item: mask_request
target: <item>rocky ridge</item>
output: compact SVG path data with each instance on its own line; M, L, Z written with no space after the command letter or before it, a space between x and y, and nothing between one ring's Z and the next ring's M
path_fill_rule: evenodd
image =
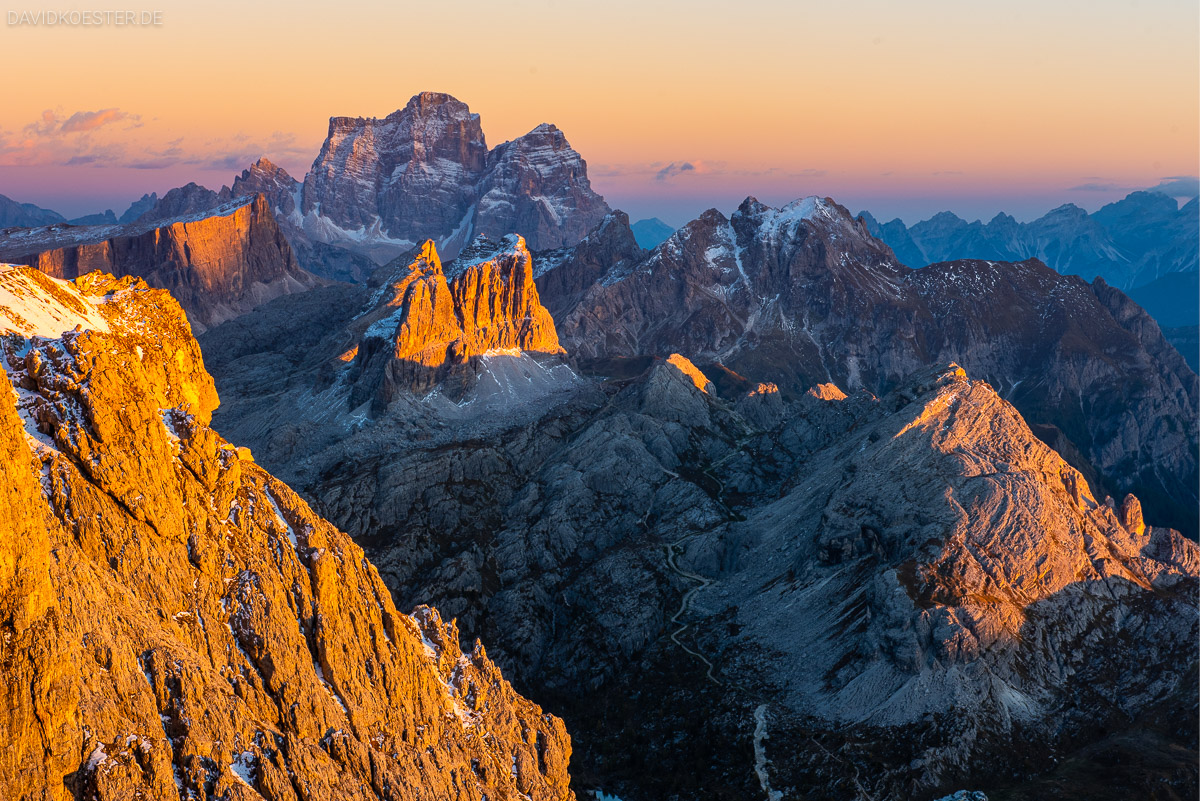
M205 201L192 201L172 190L164 199L177 215L127 225L77 226L61 225L8 231L0 236L0 258L13 262L29 264L56 278L73 278L98 270L120 276L139 276L154 286L167 289L184 307L197 330L223 322L280 295L308 290L318 282L312 275L301 269L263 194L241 196L214 207Z
M428 240L413 257L405 256L376 271L369 283L376 288L369 306L354 320L349 331L354 343L338 358L347 363L344 380L353 387L349 403L354 408L369 397L374 411L379 412L399 393L427 393L437 387L457 401L478 381L487 358L529 359L532 353L544 358L562 355L550 314L540 303L532 274L532 258L521 237L513 234L496 243L480 235L445 271L433 240Z
M167 293L134 279L92 273L71 282L54 279L28 267L0 267L0 347L10 400L0 404L0 443L6 472L0 514L7 532L0 559L2 659L7 677L0 795L12 799L178 797L195 799L500 798L568 799L569 741L562 723L515 693L480 645L461 652L458 631L429 607L404 616L359 547L279 481L208 427L217 397L183 312Z

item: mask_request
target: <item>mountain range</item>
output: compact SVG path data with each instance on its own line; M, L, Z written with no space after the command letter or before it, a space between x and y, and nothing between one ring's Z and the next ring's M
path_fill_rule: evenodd
M1071 275L1098 252L1130 274L1159 274L1142 298L1165 305L1189 271L1162 239L1177 222L1157 199L1132 196L1106 212L1011 228L1008 241L1041 249L916 263L912 255L1002 240L993 224L914 225L896 245L875 221L819 196L775 208L748 197L732 214L712 209L678 229L634 223L590 190L584 162L552 124L489 150L477 115L451 96L424 92L386 119L338 118L303 182L262 158L217 192L192 183L82 226L24 213L1 237L0 287L0 367L12 391L0 409L6 493L0 494L0 620L7 679L0 796L18 798L512 799L937 798L1188 798L1200 784L1198 762L1200 379L1117 277Z
M579 755L572 774L625 797L738 796L820 786L832 797L857 797L853 780L874 797L931 797L971 780L1011 788L1053 771L1053 759L1090 760L1075 749L1105 741L1097 729L1075 741L1055 732L1081 730L1083 720L1140 721L1189 686L1198 554L1191 540L1143 521L1158 519L1131 494L1116 502L1092 490L1107 481L1051 423L1039 437L999 392L956 365L930 370L916 363L880 394L824 380L807 391L745 378L717 361L702 369L680 353L583 351L571 336L570 313L557 313L558 340L574 360L535 339L457 360L458 328L472 316L456 303L447 308L450 327L429 324L428 303L393 303L399 289L449 276L452 295L479 255L437 269L433 242L396 264L367 286L332 285L278 300L203 334L201 344L226 402L213 420L364 546L402 606L429 597L468 634L494 644L488 652L526 693L548 701L565 716ZM524 299L515 309L555 308L541 287L570 261L547 269L516 239L472 245ZM799 213L748 206L756 218L746 252L818 237ZM904 268L886 266L874 275L848 256L829 265L861 295L871 286L895 293ZM1015 287L1084 318L1106 312L1080 292L1056 294L1022 280ZM412 381L412 350L445 354L440 382ZM1017 386L1042 365L1017 359L992 366L998 387ZM1168 347L1128 342L1122 363L1181 361ZM577 250L613 253L601 232L633 242L615 214ZM839 238L856 222L844 211L815 198L799 208L833 216ZM964 288L926 288L939 315ZM1047 351L1072 353L1079 336L1068 324ZM1148 632L1137 644L1109 645L1125 626ZM671 265L682 295L700 294L690 275ZM1141 721L1156 743L1188 736ZM1192 781L1182 759L1168 770L1171 783ZM671 242L649 255L632 244L633 259L666 258ZM1176 425L1196 425L1183 409L1168 414ZM1040 280L1074 282L1038 266ZM683 308L679 314L697 320L713 312ZM693 230L695 252L713 251ZM795 226L759 223L789 215ZM1023 747L999 749L1019 732ZM1046 441L1086 470L1071 467ZM620 285L598 276L595 287Z
M1074 204L1063 205L1028 223L1019 223L1011 215L1000 213L986 224L978 220L970 223L947 211L908 227L899 218L882 224L867 212L861 214L870 232L891 246L899 260L910 267L921 267L937 262L965 258L1011 262L1035 257L1059 273L1079 275L1089 280L1100 276L1110 285L1128 291L1175 273L1194 273L1200 270L1200 210L1194 197L1181 207L1175 199L1157 191L1137 191L1090 214Z

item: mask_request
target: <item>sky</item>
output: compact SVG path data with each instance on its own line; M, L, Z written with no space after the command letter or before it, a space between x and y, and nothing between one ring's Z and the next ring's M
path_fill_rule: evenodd
M8 71L0 90L0 193L72 216L112 208L119 214L140 195L194 181L217 188L262 154L301 179L319 150L330 116L386 116L420 90L448 91L478 112L491 146L550 121L559 126L587 161L594 188L634 218L657 216L677 226L711 206L729 212L748 194L775 205L809 194L828 195L854 210L911 223L943 210L985 220L1002 210L1028 220L1068 201L1092 210L1133 190L1200 174L1200 4L1193 0L1007 0L1001 4L951 0L858 0L854 2L665 0L444 0L440 3L342 2L133 2L123 8L157 15L161 25L16 25L36 12L106 8L105 4L8 0L3 41Z

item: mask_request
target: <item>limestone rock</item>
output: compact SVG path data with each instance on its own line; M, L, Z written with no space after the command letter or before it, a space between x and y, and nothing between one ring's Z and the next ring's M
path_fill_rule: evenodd
M526 352L556 357L562 353L549 312L541 306L532 273L532 258L521 236L510 235L495 243L480 235L445 272L433 241L427 241L411 260L407 256L383 268L371 281L380 285L375 305L362 313L353 328L356 345L348 370L355 387L352 407L372 397L379 408L391 402L398 391L426 393L439 385L458 398L476 375L480 357L503 355L518 358Z
M296 207L296 201L301 185L284 170L265 157L260 157L257 161L235 178L231 188L231 195L235 197L250 196L262 194L278 217L285 218L292 214Z
M556 127L542 124L527 134L488 151L478 115L470 112L466 104L444 93L424 92L413 97L405 107L383 119L331 118L327 139L305 180L297 223L312 240L345 245L360 252L396 254L430 238L451 257L480 233L496 238L513 232L524 236L535 250L575 244L610 211L602 198L591 190L584 162Z
M1140 501L1133 494L1127 494L1123 500L1120 509L1120 519L1123 526L1132 534L1141 535L1145 533L1146 527L1143 517Z
M563 723L515 693L479 644L462 652L455 627L429 608L402 615L362 550L291 491L207 426L217 398L182 310L167 294L135 279L90 274L68 284L27 268L0 271L0 349L9 400L0 404L0 457L4 457L5 489L0 495L0 612L6 632L0 651L5 669L0 796L15 799L125 798L408 799L572 799L566 771L571 748Z

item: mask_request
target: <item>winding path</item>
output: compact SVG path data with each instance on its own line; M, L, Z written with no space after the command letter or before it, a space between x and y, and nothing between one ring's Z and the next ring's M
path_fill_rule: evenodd
M691 625L679 621L690 609L693 595L713 584L713 580L680 568L677 562L678 550L685 541L697 535L693 532L666 546L666 562L669 568L682 577L698 583L684 593L679 609L671 619L671 623L679 625L670 635L671 640L683 650L703 662L706 667L706 678L719 686L723 683L714 677L713 672L715 667L713 663L699 652L690 648L679 639L679 635Z

